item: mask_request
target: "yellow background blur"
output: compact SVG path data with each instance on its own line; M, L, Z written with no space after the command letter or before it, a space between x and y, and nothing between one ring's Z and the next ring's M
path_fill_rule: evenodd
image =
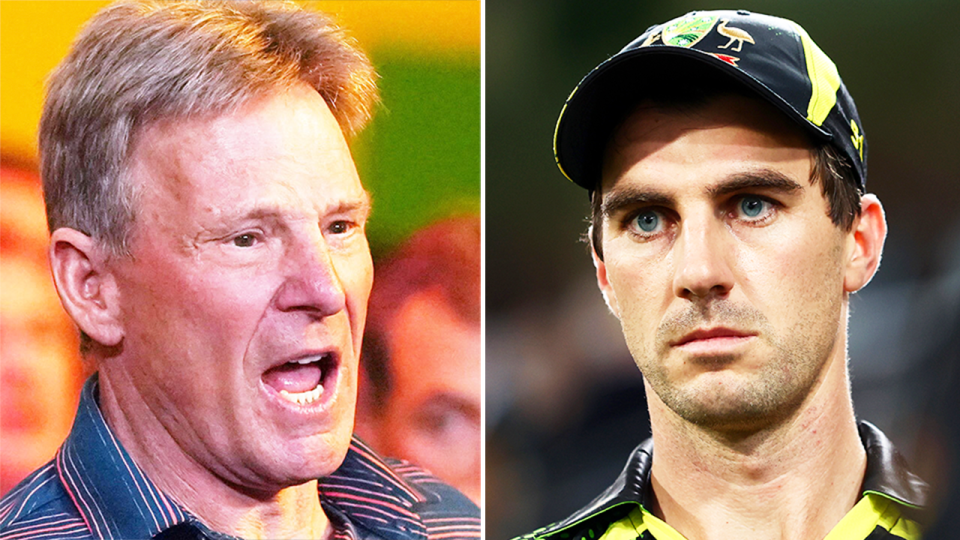
M82 24L110 1L39 1L5 0L0 3L0 139L4 152L28 158L36 156L36 137L46 76L65 55L71 42ZM312 8L334 14L366 50L399 46L418 50L431 55L455 54L465 52L479 53L480 44L479 20L480 16L479 2L467 1L334 1L300 2Z

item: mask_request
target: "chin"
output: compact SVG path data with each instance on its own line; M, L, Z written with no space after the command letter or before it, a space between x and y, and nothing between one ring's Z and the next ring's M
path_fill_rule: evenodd
M717 431L758 431L778 424L791 415L797 408L789 402L762 399L766 396L744 396L740 395L727 400L715 399L708 403L687 403L685 409L682 405L676 412L687 421L701 427ZM753 397L761 399L748 399Z
M292 475L300 480L300 483L330 475L340 467L346 456L351 442L351 431L338 429L334 432L311 437L302 451L300 459L295 463L291 470Z

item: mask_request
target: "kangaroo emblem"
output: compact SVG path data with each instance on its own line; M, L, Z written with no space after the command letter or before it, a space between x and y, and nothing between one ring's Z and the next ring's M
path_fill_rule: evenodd
M717 28L718 33L731 39L726 45L718 47L726 49L730 47L735 42L737 42L736 47L730 50L740 52L744 41L755 44L755 42L750 34L743 30L738 28L732 27L729 28L726 26L729 21L728 19L722 19Z

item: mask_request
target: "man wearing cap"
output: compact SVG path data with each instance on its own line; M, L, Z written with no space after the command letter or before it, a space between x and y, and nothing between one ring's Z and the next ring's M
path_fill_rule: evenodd
M831 61L795 22L743 11L694 12L653 27L588 74L569 97L558 121L555 143L557 162L567 178L590 191L592 212L591 241L599 286L612 312L620 319L627 345L644 378L653 436L635 450L618 480L590 504L568 518L527 535L535 539L686 540L742 538L815 539L918 539L915 513L924 503L925 484L907 470L902 458L877 428L855 418L849 388L845 342L849 296L867 284L879 265L886 227L879 199L866 193L866 140L854 103Z

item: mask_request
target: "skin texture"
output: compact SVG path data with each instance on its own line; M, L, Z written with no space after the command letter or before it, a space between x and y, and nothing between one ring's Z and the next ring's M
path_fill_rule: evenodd
M218 531L245 537L320 537L330 531L316 495L316 479L337 469L346 454L353 426L357 365L373 270L364 230L369 206L342 133L321 97L305 85L276 92L224 116L154 125L141 136L133 154L131 176L140 193L130 258L110 259L96 243L75 230L59 229L53 236L56 281L69 312L98 344L102 408L109 424L137 462L159 486ZM325 373L321 404L307 409L284 402L261 380L266 369L318 352L331 354L338 367Z
M439 290L428 290L410 296L388 326L388 344L391 360L392 390L383 409L366 432L385 454L403 458L422 466L460 490L476 503L480 497L480 388L476 383L480 378L480 326L463 321L444 299Z
M831 224L820 186L811 186L812 155L804 137L769 105L740 96L725 96L692 111L667 111L641 105L618 130L606 154L603 181L603 261L596 259L598 282L612 311L620 318L627 344L645 379L655 442L653 481L659 514L689 539L741 537L822 538L856 501L866 459L857 437L846 371L847 296L867 283L878 266L885 229L880 203L870 195L863 198L864 215L848 233Z

